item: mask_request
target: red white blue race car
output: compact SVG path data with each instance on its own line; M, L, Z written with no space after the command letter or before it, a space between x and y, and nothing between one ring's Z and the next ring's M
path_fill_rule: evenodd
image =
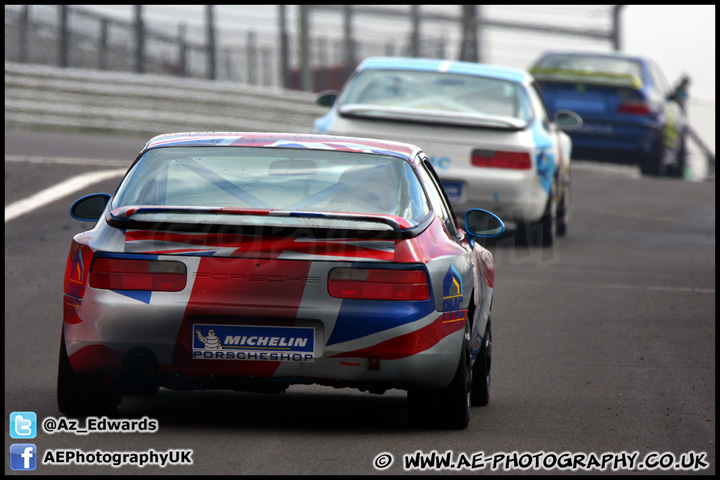
M411 422L463 429L468 424L471 404L485 405L489 399L491 344L490 312L494 283L494 265L491 253L475 242L477 236L497 236L505 229L501 220L485 210L470 210L461 229L426 154L414 145L366 139L312 135L233 133L187 133L156 136L146 144L113 195L93 193L74 202L70 214L79 220L96 221L95 227L72 238L64 279L64 315L57 390L59 410L68 415L116 414L122 394L152 393L160 387L175 389L224 389L278 393L293 384L319 384L381 393L391 388L407 389Z

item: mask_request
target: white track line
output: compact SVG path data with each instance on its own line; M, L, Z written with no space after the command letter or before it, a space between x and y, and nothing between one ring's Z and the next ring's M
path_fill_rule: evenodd
M121 176L128 170L125 168L117 169L97 171L88 173L74 177L39 192L31 196L10 205L5 208L5 223L25 214L93 184L115 177Z

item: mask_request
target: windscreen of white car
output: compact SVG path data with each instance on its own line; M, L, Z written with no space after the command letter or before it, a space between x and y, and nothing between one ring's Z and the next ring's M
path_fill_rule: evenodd
M430 212L424 191L411 165L406 160L388 155L328 150L295 149L218 146L214 147L197 146L193 147L165 147L148 150L123 180L113 200L112 208L149 206L227 208L254 210L259 213L251 219L254 224L276 224L283 221L281 212L321 212L386 215L402 217L411 225L418 225ZM189 214L197 215L196 220L207 223L218 219L209 213L176 212L171 215L156 212L148 221L187 221ZM283 224L295 225L298 220L288 215ZM242 217L232 221L245 224L249 219ZM279 216L270 218L263 215L271 211ZM323 223L322 217L313 222Z
M522 127L530 121L533 112L522 84L502 79L473 75L426 71L371 69L360 72L346 88L339 100L339 113L345 115L402 120L410 120L467 125L506 127Z

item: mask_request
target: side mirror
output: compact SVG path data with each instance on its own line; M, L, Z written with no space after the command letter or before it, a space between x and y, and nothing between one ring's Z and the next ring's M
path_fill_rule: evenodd
M97 221L101 216L107 204L111 197L111 195L104 193L98 193L85 196L75 201L70 208L70 215L74 218L81 221Z
M333 90L329 90L327 91L321 92L318 96L315 101L316 104L323 107L332 107L337 99L338 92Z
M678 89L670 93L665 97L666 101L673 101L678 103L682 103L686 101L688 96L686 91L682 89Z
M582 119L577 113L567 110L558 110L554 116L554 120L560 129L565 130L573 130L582 127L583 123Z
M498 236L505 231L505 226L501 219L494 214L485 210L479 209L469 209L465 215L465 231L472 236L477 237L489 238Z

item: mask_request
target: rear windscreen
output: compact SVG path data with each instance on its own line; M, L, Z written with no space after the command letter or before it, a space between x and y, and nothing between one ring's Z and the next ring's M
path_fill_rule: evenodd
M477 115L495 117L505 117L521 121L528 121L532 115L532 110L522 85L508 80L473 75L426 71L372 69L361 72L346 88L340 101L343 106L354 106L377 107L376 113L384 109L401 109L426 115L432 112L444 112L465 115Z
M232 147L199 147L166 147L148 150L133 167L121 184L112 204L113 208L129 206L226 207L266 210L361 213L400 216L416 224L429 213L426 197L412 166L405 160L391 156L331 150Z

